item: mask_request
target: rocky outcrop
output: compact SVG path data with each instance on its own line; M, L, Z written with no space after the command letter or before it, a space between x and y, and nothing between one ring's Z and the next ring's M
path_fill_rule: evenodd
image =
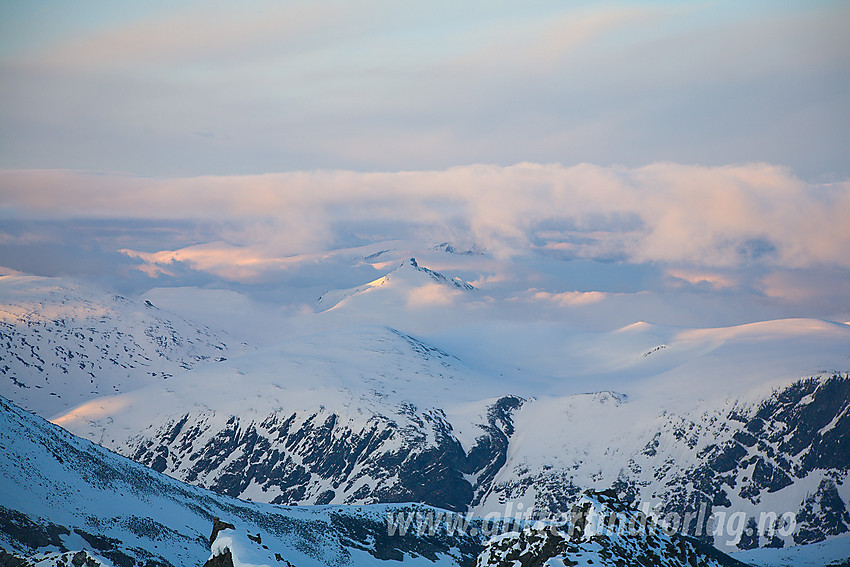
M27 563L26 559L10 553L1 548L0 549L0 567L27 567L28 563Z
M58 552L47 552L39 554L37 558L27 557L15 554L9 553L0 548L0 567L112 567L99 559L93 556L87 550Z
M231 551L228 549L220 554L212 557L205 562L203 567L234 567Z
M574 507L569 521L561 524L545 524L541 522L518 531L500 535L490 540L476 561L476 567L541 567L554 558L566 566L595 564L600 565L632 565L666 567L685 567L695 565L710 567L744 567L744 564L692 539L663 529L650 517L618 500L613 490L597 492L589 490Z
M213 521L213 526L211 535L209 539L210 545L213 545L220 531L227 529L235 529L234 525L227 522L222 521L216 516Z

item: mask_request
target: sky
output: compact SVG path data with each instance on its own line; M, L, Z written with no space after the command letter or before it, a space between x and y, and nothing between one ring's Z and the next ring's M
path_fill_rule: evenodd
M61 168L161 176L233 175L320 169L368 171L430 170L479 163L509 166L519 162L640 166L661 161L711 166L756 162L778 164L811 181L834 181L848 177L850 65L850 4L835 1L669 2L399 2L395 1L311 2L57 2L5 0L0 7L0 167L11 169Z
M772 316L811 316L850 321L850 81L850 3L837 1L669 2L239 2L53 2L8 0L0 3L0 265L3 271L92 278L135 293L166 284L262 289L300 285L311 292L328 273L315 269L314 254L395 239L429 246L447 241L485 252L503 267L488 269L493 283L523 269L536 273L512 285L568 304L575 293L697 293L754 307L740 310L737 323ZM356 286L367 275L355 269L336 281Z

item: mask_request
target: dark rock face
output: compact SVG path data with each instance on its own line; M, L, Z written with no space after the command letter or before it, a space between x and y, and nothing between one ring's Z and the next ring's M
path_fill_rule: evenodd
M816 492L805 499L801 511L796 515L799 527L794 536L795 543L799 544L812 543L823 540L825 536L839 535L850 530L850 515L838 492L834 481L822 480Z
M0 506L0 533L8 534L14 540L32 549L48 546L52 546L64 551L67 551L62 542L61 536L70 535L71 531L64 526L54 524L47 521L35 522L25 515L17 511Z
M463 472L469 474L478 474L477 489L471 505L478 505L495 477L505 464L510 436L514 433L512 413L522 407L524 399L514 396L506 396L501 398L487 410L487 424L480 426L485 433L466 457Z
M802 463L792 471L797 476L818 469L850 469L850 414L846 411L850 403L850 380L847 376L834 375L824 381L810 379L798 382L766 402L747 425L760 431L768 430L761 438L775 445L778 453L788 456L802 456Z
M4 549L0 548L0 567L31 567L37 564L42 565L47 564L57 567L103 567L103 563L91 556L86 550L82 550L75 552L48 552L40 555L38 560L6 552Z
M536 525L491 539L477 559L475 567L541 567L550 559L557 558L567 566L593 564L627 566L660 566L673 567L695 565L710 567L745 567L741 563L704 544L676 533L669 534L639 512L617 498L613 490L589 491L573 509L569 523L558 525Z
M231 496L240 497L250 485L258 485L278 494L269 500L277 504L329 503L336 498L348 503L401 502L419 502L462 513L479 500L505 462L509 437L514 432L510 415L524 403L521 398L506 395L490 407L476 444L467 455L441 409L421 410L410 405L401 406L395 416L372 415L361 429L354 429L342 423L337 415L326 411L269 415L261 422L244 423L238 416L229 417L223 429L211 431L206 415L188 414L160 429L153 438L142 441L130 454L131 458L159 471ZM312 487L331 481L333 488L319 491ZM473 487L463 475L477 475L478 482ZM371 488L362 482L374 480Z
M514 566L518 562L521 567L541 567L545 562L554 557L567 553L569 539L556 529L535 529L529 528L521 531L513 538L505 538L488 544L487 549L478 559L477 567L492 566Z
M0 567L26 567L28 563L25 559L9 553L4 550L5 549L0 548Z
M203 567L234 567L232 556L229 550L222 554L214 556L205 562Z

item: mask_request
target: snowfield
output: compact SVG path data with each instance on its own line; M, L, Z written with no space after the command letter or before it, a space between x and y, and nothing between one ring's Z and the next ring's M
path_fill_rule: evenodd
M814 319L781 319L714 327L621 321L653 305L645 295L536 291L496 273L493 259L478 251L466 254L442 247L413 250L398 240L301 260L321 267L326 287L306 303L253 297L236 291L189 288L156 288L139 297L123 297L70 279L0 276L3 396L74 433L180 481L253 502L292 505L370 506L385 503L417 502L478 517L501 515L554 518L566 513L586 489L613 489L628 502L647 505L658 515L727 552L746 553L755 562L779 552L800 561L806 547L825 540L841 542L850 528L848 471L850 467L850 325ZM764 514L794 514L797 530L781 537L774 532L708 535L694 518L699 510L758 519ZM31 510L48 519L50 510Z

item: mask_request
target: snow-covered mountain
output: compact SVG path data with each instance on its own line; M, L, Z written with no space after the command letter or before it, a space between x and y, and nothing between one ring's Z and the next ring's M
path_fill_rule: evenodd
M800 381L753 401L738 400L722 407L701 406L687 413L662 412L652 418L628 406L632 403L613 395L595 394L550 401L562 409L561 420L540 420L547 410L530 404L513 417L516 429L523 433L538 430L532 424L550 423L549 435L561 441L552 443L526 437L519 442L493 483L485 508L497 509L497 502L520 502L552 512L561 512L584 487L612 485L624 499L637 503L650 501L661 516L670 514L681 531L701 536L709 530L704 520L713 513L743 513L753 525L751 537L703 537L721 548L771 546L807 543L847 532L850 525L845 503L849 498L846 486L848 467L846 443L848 427L847 414L849 381L847 375L823 375ZM796 531L784 540L754 532L762 513L795 513Z
M92 401L56 419L63 426L174 477L234 496L284 504L351 504L415 501L480 515L503 512L509 503L545 517L566 512L583 489L614 486L630 501L651 503L665 513L692 516L686 529L720 546L736 548L807 543L848 532L847 441L850 380L846 374L823 372L798 380L736 379L742 387L712 394L701 382L732 363L743 371L741 340L783 345L795 323L730 332L731 346L712 333L686 347L675 337L662 349L646 349L637 364L670 353L676 365L624 393L603 392L532 397L509 394L511 385L477 372L451 354L390 328L358 327L305 337L189 373L166 389L155 387ZM710 538L695 519L701 508L706 518L713 512L742 512L757 521L761 512L797 514L798 530L788 537ZM718 368L693 375L693 360L712 360ZM816 333L823 340L844 328L822 325ZM480 397L495 392L505 393L496 399ZM791 331L793 340L804 341L802 334ZM692 349L686 357L676 351Z
M49 416L100 396L129 391L151 384L159 384L200 364L224 360L232 350L225 332L192 323L172 313L163 312L150 302L102 291L69 279L25 276L3 276L0 280L0 370L5 379L0 382L0 393L39 414Z
M87 403L54 420L58 423L167 474L229 495L282 504L370 503L418 501L465 512L479 483L469 484L476 475L491 479L504 459L511 412L523 402L517 398L477 401L476 396L486 388L487 380L452 356L391 328L361 327L306 337L191 373L163 388L152 387ZM467 424L467 435L455 430L441 404L442 399L470 405L483 416L481 422Z
M368 293L375 289L380 287L381 296L380 301L384 304L394 301L402 305L411 299L411 289L429 289L434 296L439 297L440 292L447 298L462 292L469 292L477 289L471 284L464 281L457 276L450 278L440 272L419 264L414 257L405 260L389 273L363 285L351 289L333 290L327 292L320 297L317 303L317 309L322 311L334 308L345 300Z
M124 430L128 438L111 440L107 445L172 476L234 496L288 504L361 503L417 501L478 515L504 513L509 502L516 510L529 509L546 518L568 511L583 488L613 486L629 501L651 503L658 514L672 514L682 531L701 536L719 547L746 549L761 546L785 546L819 541L848 532L847 491L847 376L810 377L748 405L742 403L681 415L665 413L640 422L626 400L612 393L580 395L542 401L506 396L483 406L477 420L437 409L398 405L396 414L366 413L362 405L357 416L321 404L305 410L281 409L267 414L245 411L236 416L185 406L183 415L159 414L152 421L166 420L163 426L133 429L130 421L169 404L166 398L152 398L148 403L134 402L93 425L105 431L91 435L105 439ZM783 537L765 533L749 537L705 536L711 513L740 513L757 524L763 514L795 513L796 531ZM464 444L464 430L478 429L474 444ZM582 430L599 428L596 437L583 437Z
M488 261L480 254L449 254L439 247L424 256L404 250L365 250L358 263L378 272L368 283L327 293L310 308L282 313L260 307L242 295L211 290L155 291L145 296L160 300L120 299L61 280L33 280L62 293L30 291L19 277L0 286L9 309L8 332L39 348L14 350L22 361L3 383L9 397L79 435L173 477L226 495L277 504L364 505L411 501L481 516L489 514L554 517L569 511L584 490L614 487L620 498L635 505L646 504L686 532L727 551L804 544L839 538L850 530L848 468L850 326L811 319L793 319L709 329L637 324L609 331L589 330L527 315L523 298L497 298L480 289L464 263ZM111 389L81 391L82 378L36 362L63 336L63 325L28 323L79 304L107 311L98 319L79 306L66 318L76 342L73 350L122 370L98 375ZM742 517L749 532L705 534L712 514ZM61 406L49 395L27 399L28 389L15 384L39 381L77 403ZM138 344L133 366L112 364L116 344ZM170 350L159 356L157 329L173 330ZM204 318L204 326L175 313L191 294L191 312ZM784 513L795 516L795 531L776 534ZM437 261L438 254L455 263L434 270L417 257ZM154 362L171 369L167 378L152 375ZM108 340L122 331L115 346Z

